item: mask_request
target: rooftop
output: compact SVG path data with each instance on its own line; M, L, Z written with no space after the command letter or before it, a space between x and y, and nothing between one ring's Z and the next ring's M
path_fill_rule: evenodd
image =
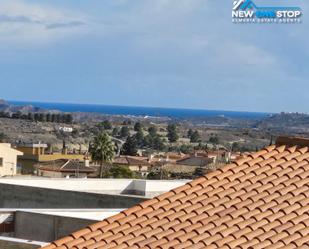
M74 191L88 193L92 193L114 195L131 195L129 194L139 195L146 198L152 198L157 195L161 194L174 188L182 185L189 180L149 180L127 179L86 179L72 178L68 179L64 178L53 178L31 177L20 177L12 177L0 178L0 184L6 184L24 187L22 186L37 188L57 190L70 191Z
M191 156L177 161L176 163L181 165L194 166L204 167L213 162L213 159L207 157L201 156Z
M149 166L151 165L146 161L129 156L118 156L120 157L116 157L113 162L114 164L129 165L127 166L132 165Z
M44 249L84 249L111 248L115 249L128 248L134 249L143 248L207 248L211 249L250 248L287 249L298 248L308 248L309 238L309 140L303 140L299 147L296 140L290 139L288 145L281 144L281 137L276 145L272 145L213 172L168 192L131 208L95 224L89 226L49 245Z
M77 160L72 160L60 159L58 160L50 161L46 162L42 162L38 164L37 165L40 170L50 171L65 172L75 172L77 171L81 173L92 173L96 171L94 168L89 167L85 166L85 162L84 162Z

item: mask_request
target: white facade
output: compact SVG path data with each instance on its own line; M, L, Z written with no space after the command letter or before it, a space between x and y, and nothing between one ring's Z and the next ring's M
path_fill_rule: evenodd
M0 177L3 176L11 176L16 175L17 171L17 156L19 156L23 155L23 153L19 151L12 148L11 149L11 145L6 143L0 143Z

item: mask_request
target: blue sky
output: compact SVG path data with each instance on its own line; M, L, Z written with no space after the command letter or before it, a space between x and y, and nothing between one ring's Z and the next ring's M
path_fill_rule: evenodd
M271 24L260 25L248 24L244 25L231 23L231 15L232 1L203 0L46 0L0 0L0 98L12 100L25 100L55 102L88 103L119 105L178 107L271 112L288 111L309 112L309 70L308 1L292 0L255 0L256 5L289 5L302 7L304 12L303 24Z

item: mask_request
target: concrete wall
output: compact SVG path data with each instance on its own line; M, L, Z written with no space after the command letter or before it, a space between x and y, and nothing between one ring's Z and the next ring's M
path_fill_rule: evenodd
M168 191L163 191L166 189L172 190L173 189L183 185L190 181L188 180L182 180L176 181L163 180L159 181L146 181L145 190L147 194L147 198L151 198Z
M53 189L49 189L25 186L5 184L0 184L0 208L29 208L33 209L54 208L71 208L75 209L90 208L127 208L135 205L147 199L143 197L139 197L120 195L116 195L100 194L83 192L69 191Z
M23 212L18 211L15 215L15 237L20 239L41 241L46 242L50 242L66 236L71 233L81 229L91 224L96 223L92 220L81 219L66 217L56 216L33 213Z
M76 178L78 175L78 178L87 178L87 173L81 173L79 172L77 176L77 172L71 172L71 173L55 171L50 170L46 170L38 169L38 176L44 177L55 178L72 178Z
M26 186L38 187L43 188L64 190L75 191L80 191L92 193L113 194L129 193L142 194L151 197L158 194L161 194L186 183L189 180L177 180L173 181L167 180L143 180L121 179L53 179L31 178L22 179L6 178L0 178L0 184L3 183L15 185Z

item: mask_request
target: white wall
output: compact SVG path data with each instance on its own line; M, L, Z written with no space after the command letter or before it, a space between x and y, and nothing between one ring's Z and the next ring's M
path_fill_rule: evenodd
M17 155L22 155L23 153L11 148L11 145L9 144L5 144L1 143L0 146L0 157L2 160L2 166L0 166L0 176L9 176L16 175L17 167Z
M189 181L187 180L142 180L120 179L63 179L65 178L57 179L26 178L25 179L19 178L0 178L0 183L3 183L16 185L37 187L64 190L79 191L93 193L97 193L120 194L129 190L144 193L148 197L152 197L155 195L163 193L180 186Z

